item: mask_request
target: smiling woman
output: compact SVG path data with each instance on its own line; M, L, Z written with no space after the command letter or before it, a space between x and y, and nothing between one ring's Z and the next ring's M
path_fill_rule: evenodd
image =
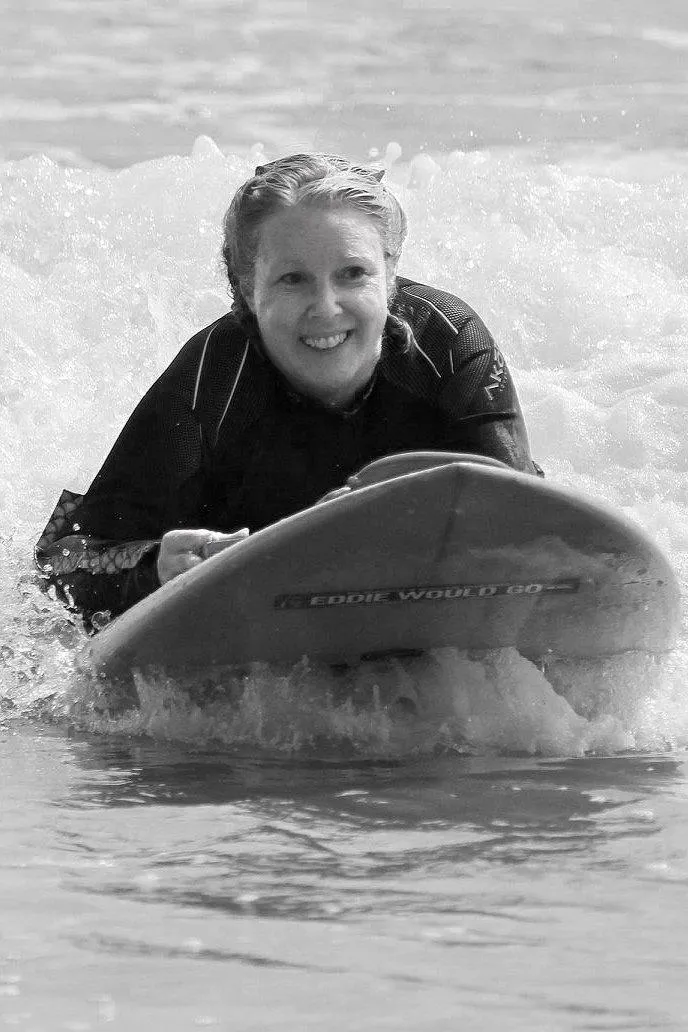
M346 407L370 380L381 355L381 341L387 313L387 301L394 279L394 269L386 263L379 233L369 218L345 207L324 210L311 206L300 206L269 217L262 228L253 283L246 301L256 318L265 353L299 392L334 407Z
M275 365L300 392L336 409L347 406L370 380L381 355L383 331L388 318L388 303L395 291L396 270L406 232L406 218L397 200L381 183L382 172L353 165L336 156L295 155L258 168L255 175L237 193L225 218L225 243L223 252L235 301L233 310L240 316L254 315L263 347ZM322 362L312 352L333 352Z
M238 190L225 217L223 254L233 295L232 311L193 337L138 405L85 497L64 494L37 547L38 566L64 599L97 627L102 612L119 613L167 581L256 530L316 503L366 464L393 452L424 449L475 453L496 458L519 470L536 473L519 404L504 358L477 315L457 296L396 276L407 221L398 202L381 181L381 173L330 155L293 155L263 166Z

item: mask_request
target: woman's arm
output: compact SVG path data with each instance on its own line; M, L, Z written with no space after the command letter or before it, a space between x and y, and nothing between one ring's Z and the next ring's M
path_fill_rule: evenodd
M399 278L398 308L400 313L410 324L416 341L426 360L425 367L426 378L432 383L433 375L440 378L438 403L446 421L446 437L442 446L451 451L470 451L498 459L521 471L542 475L542 470L532 461L526 429L513 380L503 357L486 326L474 310L458 296L415 281Z
M520 471L543 476L543 471L532 459L526 426L513 380L503 355L480 320L475 317L469 327L463 326L459 330L453 350L453 372L442 387L440 404L449 420L448 448L467 450L495 458ZM462 345L462 337L469 329L473 353L466 357L466 349ZM480 348L475 347L476 335L482 338Z
M113 615L123 611L160 586L157 562L161 537L166 531L178 526L193 513L195 486L202 463L203 449L200 427L189 405L179 396L152 388L134 411L88 491L81 497L65 492L36 548L36 563L45 580L69 606L82 612L89 623L96 612L106 611Z

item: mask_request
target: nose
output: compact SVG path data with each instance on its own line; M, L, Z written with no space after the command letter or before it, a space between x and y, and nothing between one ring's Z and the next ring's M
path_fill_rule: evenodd
M318 318L328 318L341 312L341 307L339 295L336 284L333 284L328 278L314 283L311 299L310 309L312 315Z

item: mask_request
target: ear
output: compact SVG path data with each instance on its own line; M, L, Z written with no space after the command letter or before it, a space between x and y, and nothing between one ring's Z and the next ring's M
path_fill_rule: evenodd
M392 298L396 292L396 278L398 262L398 259L390 256L386 256L385 263L387 290L388 299Z

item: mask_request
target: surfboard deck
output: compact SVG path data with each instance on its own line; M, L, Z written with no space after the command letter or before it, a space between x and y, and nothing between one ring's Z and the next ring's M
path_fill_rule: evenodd
M134 669L160 669L173 676L226 667L243 667L255 661L294 663L306 656L331 663L353 663L372 654L449 646L480 650L513 646L530 658L553 656L592 657L637 650L659 653L671 648L679 628L679 590L672 568L647 534L618 513L573 492L490 460L444 453L413 453L381 459L350 479L354 491L294 515L255 534L164 585L104 628L93 640L90 651L97 671L114 678Z

